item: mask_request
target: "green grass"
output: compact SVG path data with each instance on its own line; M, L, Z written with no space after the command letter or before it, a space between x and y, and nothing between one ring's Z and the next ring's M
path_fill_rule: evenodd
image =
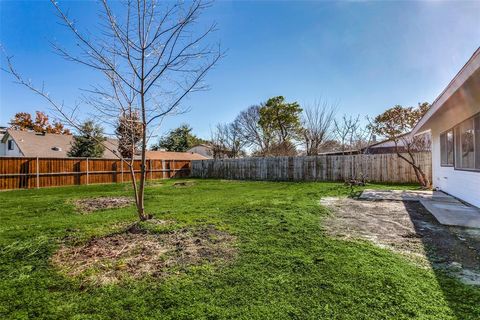
M92 237L119 231L126 224L136 219L132 207L98 212L88 215L78 215L70 201L77 198L110 195L130 195L128 185L99 185L0 192L0 319L216 319L449 319L480 319L480 290L463 284L442 274L419 268L403 257L364 242L349 242L327 237L322 230L321 220L328 213L318 202L321 197L347 195L349 190L339 183L283 183L206 180L195 180L194 187L172 188L173 181L149 185L146 195L147 211L160 219L172 219L178 222L168 228L196 227L212 224L237 236L238 257L232 264L218 268L207 265L190 269L185 273L163 279L147 278L105 286L86 285L75 279L64 277L53 269L48 260L61 243L85 242ZM400 186L372 186L380 188L396 188Z

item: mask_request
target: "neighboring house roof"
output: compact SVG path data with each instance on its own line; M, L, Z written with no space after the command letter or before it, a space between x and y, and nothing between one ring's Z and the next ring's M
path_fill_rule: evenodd
M190 148L189 150L190 150L197 147L204 147L208 149L212 149L212 146L208 144L199 144L197 145L196 145Z
M416 125L412 132L415 134L421 133L430 129L430 121L432 120L432 116L441 110L445 103L476 71L480 69L480 46L473 54L467 62L451 81L448 85L436 99L432 104L430 108L422 118Z
M147 151L146 154L147 159L160 160L203 160L208 159L208 158L196 153L186 152L179 152L159 151Z
M395 147L395 143L393 139L386 139L381 141L373 143L366 147L367 148L374 148L391 147ZM402 146L404 145L404 140L402 140L400 139L397 143L397 145ZM398 138L400 138L408 135L412 132L410 132L399 135Z
M320 155L334 155L351 154L349 153L356 154L363 153L367 150L379 150L374 153L391 153L395 151L395 142L391 139L387 139L377 142L373 143L367 146L360 149L351 149L343 151L333 151L322 153ZM396 143L401 151L404 146L404 140L400 140ZM399 138L406 136L411 132L400 135Z
M59 158L68 157L66 153L70 150L73 139L73 135L68 135L45 133L46 134L30 131L24 131L8 129L2 140L5 143L9 136L13 139L24 157L54 157ZM104 144L110 149L117 150L118 146L118 141L115 139L107 139ZM112 151L105 149L105 151L102 158L112 159L117 157Z

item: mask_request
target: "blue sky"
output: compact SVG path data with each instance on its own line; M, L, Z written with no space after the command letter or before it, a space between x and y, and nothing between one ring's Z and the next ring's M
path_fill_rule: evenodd
M215 36L228 51L226 56L206 78L211 90L193 94L185 104L192 108L189 113L165 120L161 133L182 123L189 123L197 134L207 139L210 135L210 128L219 122L230 122L242 109L279 94L305 105L321 98L340 103L338 113L374 115L395 104L414 105L422 101L433 101L480 44L480 1L452 2L427 1L423 2L319 2L277 2L217 1L204 17L205 22L216 20L220 28ZM73 43L67 31L59 24L48 1L0 1L0 41L7 51L15 56L14 61L19 71L36 83L43 82L55 98L69 102L78 98L81 88L86 88L97 76L84 67L66 61L52 52L49 41L56 40L67 45ZM2 72L0 76L0 124L5 125L16 111L48 110L48 105L26 89L13 83L10 76ZM98 7L94 1L59 1L81 25L95 22Z

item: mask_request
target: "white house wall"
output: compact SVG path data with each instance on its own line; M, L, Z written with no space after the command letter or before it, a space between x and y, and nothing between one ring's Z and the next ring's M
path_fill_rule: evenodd
M473 88L466 86L450 99L443 108L444 112L436 117L431 123L432 143L432 154L433 186L480 208L480 172L459 170L452 167L442 167L440 164L441 159L440 152L440 134L452 128L461 122L480 112L480 101L478 92L473 93Z
M480 207L480 172L476 172L459 170L454 169L454 167L442 167L440 164L440 131L431 132L433 137L432 146L432 153L433 187L441 190L478 207Z

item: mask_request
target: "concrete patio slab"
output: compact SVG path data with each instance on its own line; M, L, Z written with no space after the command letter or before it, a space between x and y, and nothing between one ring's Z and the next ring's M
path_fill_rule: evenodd
M420 202L441 224L451 226L455 226L475 228L480 228L480 209L472 206L468 206L461 203L455 203L443 202L432 200L421 200Z
M407 190L379 190L365 189L358 199L363 200L378 201L382 200L399 201L418 201L436 218L438 222L444 225L451 226L475 228L480 228L480 209L472 206L466 205L455 198L449 195L439 191Z
M364 200L368 200L372 201L379 200L409 201L418 201L427 199L430 200L435 200L447 202L460 202L454 198L442 192L437 191L419 190L381 190L366 189L362 193L358 199Z

